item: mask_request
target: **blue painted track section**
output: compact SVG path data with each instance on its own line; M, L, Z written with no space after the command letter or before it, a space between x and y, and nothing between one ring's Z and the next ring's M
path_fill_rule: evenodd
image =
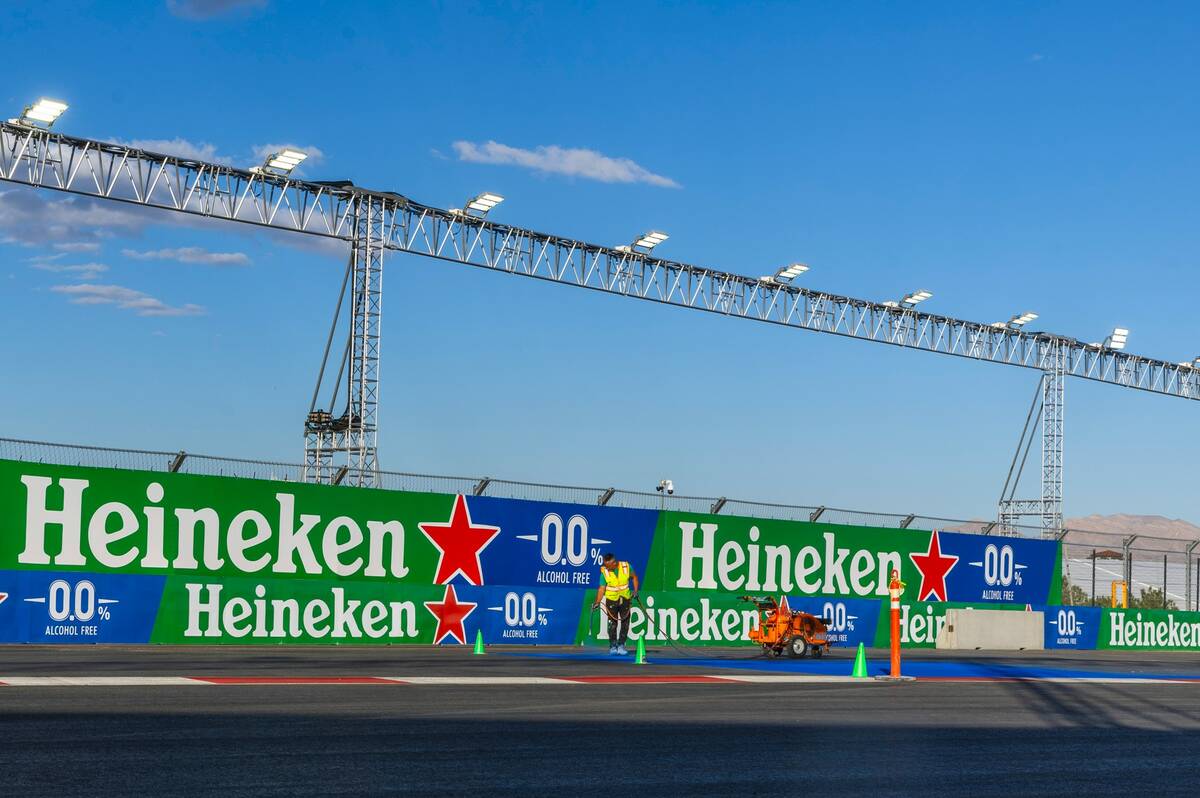
M965 660L943 661L915 659L904 662L902 670L905 675L930 679L992 680L1088 679L1129 679L1200 680L1200 673L1157 673L1140 671L1112 671L1032 665L1025 663L1007 663ZM746 670L764 673L849 676L853 662L847 659L795 660L784 658L770 660L741 652L728 658L716 657L685 657L666 653L661 650L651 650L647 657L647 663L677 666L688 666L713 670ZM570 653L544 651L516 652L503 654L515 657L561 659L575 661L619 659L602 650L586 648ZM867 660L868 675L888 675L889 660ZM632 665L632 651L626 659Z

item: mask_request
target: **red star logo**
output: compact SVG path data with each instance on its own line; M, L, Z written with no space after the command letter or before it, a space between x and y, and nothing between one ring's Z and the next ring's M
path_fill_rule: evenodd
M438 566L434 580L434 584L445 584L459 572L472 585L483 585L480 553L501 532L499 527L472 524L465 497L459 494L456 499L449 523L418 523L419 528L440 552Z
M444 638L448 636L457 639L458 643L466 644L466 634L463 621L477 608L477 603L459 602L453 585L447 585L442 601L438 602L425 601L424 606L438 619L438 625L434 637L434 644L441 643Z
M1 604L7 599L8 595L7 593L0 592L0 604Z
M945 578L961 558L953 555L942 555L940 548L939 533L935 530L931 534L928 550L925 554L909 554L910 558L921 573L921 582L917 597L917 601L924 601L930 595L941 601L948 601Z

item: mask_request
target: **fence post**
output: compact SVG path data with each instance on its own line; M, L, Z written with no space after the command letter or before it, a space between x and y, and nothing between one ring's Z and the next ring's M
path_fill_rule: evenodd
M1189 611L1200 609L1200 596L1193 604L1192 555L1193 552L1200 543L1200 541L1192 541L1185 549L1184 561L1185 569L1185 607ZM1196 584L1197 591L1200 592L1200 578L1198 578ZM1197 568L1200 569L1200 560L1197 560Z
M1167 576L1168 556L1164 553L1163 560L1163 602L1162 606L1164 610L1167 609Z
M1094 547L1092 550L1091 577L1091 598L1094 605L1096 595L1095 597L1096 579L1096 550Z
M1133 542L1137 539L1138 535L1131 535L1123 540L1124 570L1124 580L1126 584L1126 594L1128 595L1132 590L1132 571L1131 548Z

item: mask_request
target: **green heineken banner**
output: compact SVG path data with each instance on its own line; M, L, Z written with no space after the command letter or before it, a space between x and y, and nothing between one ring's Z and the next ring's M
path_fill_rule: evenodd
M890 574L895 569L909 586L905 597L914 600L1026 603L1059 603L1061 596L1061 570L1059 546L1045 541L980 536L946 532L911 532L903 530L667 512L662 513L645 576L649 586L671 590L711 590L853 597L885 597Z
M677 644L706 646L745 645L748 633L757 623L756 609L733 593L672 591L643 594L641 605L631 611L630 636L636 638L645 635L648 644L672 642ZM835 596L792 596L784 596L790 609L802 610L826 619L833 645L852 648L862 643L869 647L885 648L890 645L890 602L879 599L845 599ZM921 602L901 604L901 645L906 648L934 648L948 609L981 606L960 602ZM587 606L580 624L580 633L595 642L607 644L607 629L594 616L589 619ZM1025 610L1025 605L986 605L994 609Z
M1200 613L1164 610L1128 609L1103 609L1099 621L1099 638L1096 647L1105 649L1200 650Z
M685 513L50 465L0 461L0 642L336 644L465 643L481 632L488 643L571 644L601 639L606 632L590 611L603 553L611 551L642 577L642 600L633 611L634 636L691 645L743 645L756 617L744 594L784 596L794 606L828 618L838 644L884 643L886 582L894 569L907 584L903 627L906 645L933 645L946 606L1057 605L1061 594L1061 551L1054 542Z

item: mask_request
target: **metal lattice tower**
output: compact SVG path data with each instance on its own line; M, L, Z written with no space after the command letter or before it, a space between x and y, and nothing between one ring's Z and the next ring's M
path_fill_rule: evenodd
M1043 537L1055 537L1063 527L1063 501L1065 372L1062 349L1055 341L1053 359L1053 368L1045 371L1042 383L1042 475L1041 518Z
M383 263L386 215L380 198L364 192L353 201L354 235L351 241L351 260L348 278L351 284L349 335L342 367L338 372L348 374L346 412L336 416L330 411L311 409L305 424L305 480L313 482L346 482L359 486L374 485L378 471L377 448Z
M1041 526L1043 537L1055 538L1063 527L1064 444L1066 361L1066 348L1056 340L1048 344L1046 360L1048 367L1043 373L1004 486L999 504L998 522L1002 532L1013 534L1015 525L1029 518L1036 518ZM1041 496L1037 499L1017 499L1013 497L1031 447L1039 421L1041 430ZM1035 409L1038 418L1031 426Z

